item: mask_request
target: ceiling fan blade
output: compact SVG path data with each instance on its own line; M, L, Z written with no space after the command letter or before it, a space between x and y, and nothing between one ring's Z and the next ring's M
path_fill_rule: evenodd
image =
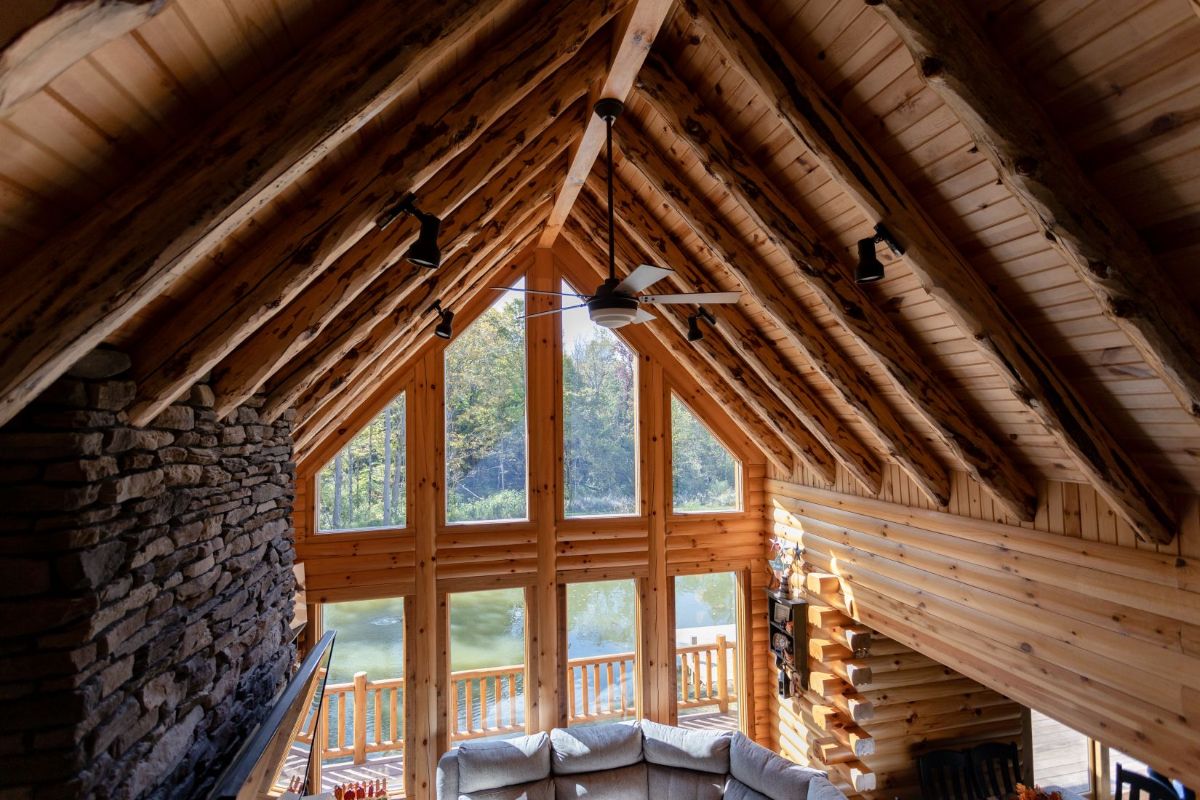
M655 315L643 309L638 309L634 317L629 324L639 324L655 320Z
M674 272L670 269L644 264L638 267L615 288L617 292L632 294L637 293Z
M524 319L528 319L555 314L561 313L565 311L582 308L586 308L587 304L581 304L581 305L559 308L527 315L521 318Z
M491 289L500 291L523 292L527 294L533 294L555 296L561 296L583 298L589 298L592 296L569 292L562 292L526 289L514 287L490 287Z
M705 293L691 293L660 295L643 295L638 298L639 302L644 303L671 304L725 304L736 303L741 296L741 292L709 292Z

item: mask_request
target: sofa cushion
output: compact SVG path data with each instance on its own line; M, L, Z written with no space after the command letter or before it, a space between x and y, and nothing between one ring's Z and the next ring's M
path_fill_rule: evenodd
M553 771L555 775L562 775L597 771L618 768L641 762L642 758L642 731L637 725L623 723L613 723L565 729L555 728L550 733Z
M459 792L463 794L532 782L547 777L550 771L550 741L548 735L543 732L501 741L463 743L457 750Z
M723 800L771 800L771 799L749 787L745 784L730 775L725 782Z
M493 789L477 791L459 795L455 800L555 800L555 792L554 785L550 776L540 780L513 786L509 786Z
M648 763L725 775L731 770L729 757L731 733L722 731L691 730L665 725L644 719L640 724L642 728L644 758Z
M643 761L635 764L619 768L612 768L591 772L556 775L554 779L556 800L648 800L647 767Z
M732 739L730 753L730 769L732 776L761 794L777 800L784 798L802 800L808 796L808 784L815 776L825 777L827 773L799 766L755 743L741 733L736 733Z
M442 755L438 763L435 780L436 794L437 800L456 800L459 796L459 771L457 750L452 750Z
M815 776L810 780L807 800L846 800L845 795L830 782L827 777Z
M724 790L725 776L713 773L647 763L647 771L649 796L661 800L721 800Z

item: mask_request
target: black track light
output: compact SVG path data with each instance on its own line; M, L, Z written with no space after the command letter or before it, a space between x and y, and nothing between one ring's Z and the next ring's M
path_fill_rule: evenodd
M401 214L408 214L418 219L421 225L417 241L409 248L404 257L413 264L432 269L439 267L441 263L441 254L438 242L441 219L418 208L415 203L415 195L409 193L398 203L384 211L376 220L376 225L381 229L385 228Z
M703 340L704 334L699 324L702 319L712 326L716 321L714 316L707 309L699 308L696 312L688 317L688 328L687 337L688 341L693 342Z
M884 276L884 265L879 260L876 254L876 245L884 242L896 255L903 255L905 249L895 239L886 227L881 223L875 226L875 236L858 240L858 262L855 273L855 279L857 283L870 283L880 281Z
M437 337L447 340L451 339L453 331L452 330L454 312L442 308L439 300L435 300L430 311L435 311L439 317L439 322L435 328L434 332Z

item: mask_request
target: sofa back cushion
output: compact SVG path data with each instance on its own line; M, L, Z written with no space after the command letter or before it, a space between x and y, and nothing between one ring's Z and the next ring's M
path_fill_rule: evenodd
M553 773L557 775L588 773L628 766L643 761L642 730L636 724L612 723L599 725L566 729L554 728L550 733Z
M724 800L773 800L754 790L732 776L728 776L725 783L723 796Z
M457 749L458 772L458 792L465 794L534 782L547 777L550 772L550 740L545 732L501 741L465 742Z
M722 800L726 775L647 763L648 795L657 800Z
M631 765L617 768L608 768L597 771L554 775L555 800L648 800L647 767L643 761Z
M640 724L642 729L644 757L647 763L724 775L730 771L730 753L731 733L724 731L688 730L643 719Z
M733 736L730 751L730 772L734 778L759 793L775 800L791 799L804 800L808 797L809 783L815 777L825 778L826 773L796 765L752 741L740 732Z

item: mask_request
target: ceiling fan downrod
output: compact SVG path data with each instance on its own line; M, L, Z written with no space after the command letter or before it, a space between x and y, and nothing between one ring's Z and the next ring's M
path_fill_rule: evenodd
M609 266L609 279L614 285L616 281L615 266L615 232L613 150L613 124L623 109L623 103L615 98L601 98L594 106L594 112L606 122L607 170L608 231Z

